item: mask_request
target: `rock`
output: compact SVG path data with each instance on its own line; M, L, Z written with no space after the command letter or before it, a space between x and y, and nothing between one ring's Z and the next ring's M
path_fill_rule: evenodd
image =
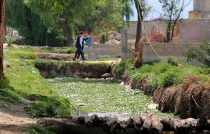
M148 107L150 109L157 109L158 105L159 104L149 104Z
M111 76L111 74L109 73L103 73L105 74L101 75L102 78L106 78Z
M57 60L61 60L59 57L55 56L52 55L52 56L47 57L47 59L52 59Z

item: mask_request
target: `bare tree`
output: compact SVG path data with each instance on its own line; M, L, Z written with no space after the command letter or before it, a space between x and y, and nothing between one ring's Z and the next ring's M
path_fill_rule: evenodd
M162 5L162 11L163 9L165 19L167 24L166 35L166 42L168 43L172 41L173 40L175 25L176 25L178 20L179 20L180 16L184 9L191 1L192 0L188 0L187 4L185 4L186 2L186 0L159 0L159 1Z

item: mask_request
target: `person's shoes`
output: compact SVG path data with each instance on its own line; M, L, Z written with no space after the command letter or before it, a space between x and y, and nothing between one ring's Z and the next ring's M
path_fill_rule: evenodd
M82 58L82 61L86 61L86 58Z
M75 58L73 58L73 61L75 61Z

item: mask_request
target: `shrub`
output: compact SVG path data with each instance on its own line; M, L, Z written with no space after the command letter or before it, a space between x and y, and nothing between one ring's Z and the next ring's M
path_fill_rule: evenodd
M203 41L203 43L197 48L193 48L187 47L189 48L187 52L185 54L184 52L184 56L188 62L189 61L195 60L199 62L205 67L210 67L210 58L209 60L210 52L210 44L205 41Z
M173 85L177 85L180 84L183 78L184 77L180 76L182 72L179 71L181 70L176 69L172 69L174 68L170 69L163 74L160 78L160 83L161 87L165 87L165 88Z
M172 65L177 66L178 66L178 61L175 57L171 56L168 56L167 58L167 62Z
M146 64L144 64L144 65L140 67L140 72L144 73L151 72L152 68L150 65Z
M106 41L104 33L103 35L102 33L100 43L105 43Z

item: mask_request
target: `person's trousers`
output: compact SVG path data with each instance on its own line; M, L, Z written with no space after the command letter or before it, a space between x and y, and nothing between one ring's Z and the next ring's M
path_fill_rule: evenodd
M81 48L82 47L77 47L77 50L74 56L75 60L80 53L81 49Z

